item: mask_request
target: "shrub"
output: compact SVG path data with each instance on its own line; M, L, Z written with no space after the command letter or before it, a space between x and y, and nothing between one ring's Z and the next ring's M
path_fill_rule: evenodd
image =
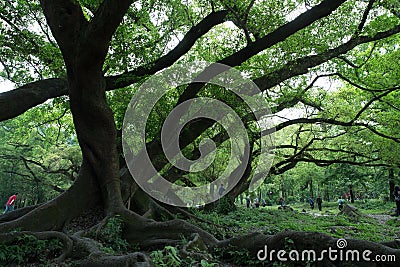
M62 242L59 240L54 238L47 240L38 240L35 236L29 235L23 235L16 238L15 242L11 244L0 243L0 266L19 265L23 265L35 263L36 264L41 264L45 263L49 260L54 258L61 254L63 246Z
M214 248L213 253L216 257L225 262L229 262L239 266L255 266L259 265L260 262L246 249L233 246L229 245L229 246L222 248Z
M174 247L170 246L164 246L166 247L162 250L158 250L151 252L150 257L155 267L173 266L177 266L177 267L181 266L182 260L179 256L178 254L178 250Z
M225 196L220 199L218 205L216 209L217 213L223 214L226 215L230 213L231 212L236 211L236 207L234 203L234 200L229 196Z
M113 253L123 253L127 252L129 248L129 244L126 240L122 238L123 226L123 221L118 215L109 219L107 223L104 227L100 232L96 239L101 242L102 246L101 249L107 253L113 254Z

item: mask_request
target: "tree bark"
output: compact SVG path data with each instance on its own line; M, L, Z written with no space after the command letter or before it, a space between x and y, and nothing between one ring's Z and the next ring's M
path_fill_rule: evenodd
M389 198L391 202L394 202L394 197L395 199L394 193L395 187L394 174L394 170L395 169L391 168L389 170L388 181L389 179Z
M349 186L350 199L351 203L354 203L354 197L353 186L351 183Z
M9 232L18 228L31 231L60 230L67 224L70 219L102 201L105 212L109 217L118 213L125 222L126 229L125 238L133 244L138 242L144 247L151 247L168 243L175 244L181 241L181 235L189 236L196 232L209 247L225 247L230 244L245 248L254 254L266 244L274 248L284 248L286 238L292 238L299 248L309 249L310 247L321 248L334 244L335 239L316 233L306 233L286 232L273 237L260 234L253 234L224 241L219 241L207 232L184 221L176 220L161 223L149 220L125 208L121 192L119 169L119 160L116 143L117 135L112 112L106 100L107 81L102 73L102 69L110 40L131 2L127 0L114 1L104 0L90 22L86 20L77 1L53 0L41 0L41 4L48 23L63 55L67 71L67 81L58 81L63 89L67 88L76 131L83 156L83 162L77 179L70 189L55 199L30 211L17 219L0 224L0 232ZM257 53L281 41L322 17L327 16L346 0L325 0L299 17L222 61L231 65L238 65ZM353 240L349 242L349 246L371 248L376 251L399 253L400 252L381 246L376 247L373 243L364 242L360 244ZM120 260L121 264L136 263L138 254L126 258L117 256L105 258L103 263L111 264L113 260ZM97 249L93 249L93 244L85 239L75 236L75 241L81 244L92 254L97 254L101 258L105 257ZM187 99L195 95L196 91L186 91L180 99ZM215 23L222 21L227 14L219 13ZM155 142L155 148L152 152L156 157L159 153L159 144ZM283 180L282 175L282 196L286 197ZM40 100L23 104L28 106ZM204 132L199 130L202 126L198 126L197 133ZM139 203L144 207L149 203ZM247 172L251 172L249 165ZM241 193L239 189L235 195ZM57 95L58 91L51 94ZM97 265L101 261L95 261Z
M310 186L310 197L314 198L313 185L313 180L314 179L310 178L310 184L309 182Z
M107 53L110 41L123 16L131 4L131 0L126 0L115 2L107 0L103 1L97 10L95 15L90 24L85 18L79 4L74 2L57 0L51 1L42 0L41 4L49 26L60 47L66 65L68 86L70 99L70 106L77 135L83 158L83 164L91 168L100 188L106 213L111 213L120 210L124 207L121 195L119 173L119 161L116 144L117 134L113 114L106 100L106 82L102 71L102 67Z

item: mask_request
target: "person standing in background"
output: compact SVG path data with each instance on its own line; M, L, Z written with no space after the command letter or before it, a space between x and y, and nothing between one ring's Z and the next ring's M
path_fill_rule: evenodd
M309 202L310 207L313 211L314 207L314 202L313 197L310 197Z
M343 209L343 198L342 200L339 196L338 203L338 207L340 211Z
M250 196L247 195L246 198L246 207L249 208L250 208L251 203Z
M6 204L6 207L3 213L4 214L10 211L13 211L14 209L14 207L18 193L13 194L15 195L10 196Z
M280 196L279 202L280 206L283 206L284 204L284 200L283 195L281 198Z
M223 185L224 184L220 184L220 186L218 190L219 197L222 197L223 193L224 195L225 189Z

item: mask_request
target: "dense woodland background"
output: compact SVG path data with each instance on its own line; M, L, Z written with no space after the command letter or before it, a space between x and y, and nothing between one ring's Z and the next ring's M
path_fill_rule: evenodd
M10 195L19 192L16 208L21 209L17 216L0 216L0 233L6 234L15 229L37 232L65 229L70 221L82 217L82 212L95 211L98 220L88 226L97 225L105 215L106 221L117 214L121 216L127 242L131 244L142 243L141 251L176 243L180 236L197 232L211 248L231 244L253 251L262 243L262 237L252 244L215 240L207 234L182 222L183 232L177 235L169 222L179 211L186 219L195 216L190 210L180 210L152 200L136 186L127 171L121 147L121 131L126 107L140 85L152 75L177 63L197 61L219 62L238 69L258 85L270 106L275 124L275 158L271 169L263 184L254 193L247 190L260 153L258 127L248 108L233 94L222 88L210 85L180 88L160 100L147 124L147 150L160 173L179 185L198 186L216 179L224 170L230 154L230 140L220 125L205 119L189 124L181 134L181 147L184 155L193 159L198 158L198 145L203 138L212 138L219 148L213 164L201 173L184 172L173 167L163 156L159 137L162 123L174 107L185 100L200 96L212 97L229 104L242 119L250 137L251 159L240 182L226 197L229 203L241 203L245 196L264 198L269 205L277 205L280 196L284 196L286 204L299 205L320 194L326 202L333 202L347 193L351 202L371 199L393 204L393 189L400 181L400 4L398 0L305 1L289 0L257 1L253 0L237 1L226 0L164 1L143 0L137 1L86 0L74 1L31 1L19 0L0 3L0 76L3 83L0 88L7 91L0 94L0 203L5 203ZM77 237L64 237L75 245L84 242ZM387 249L392 247L375 243L363 245ZM105 264L114 259L101 255L99 262ZM137 222L143 222L150 236L143 233ZM159 224L147 221L148 217L157 220ZM292 240L303 239L297 233ZM45 223L33 218L44 218ZM272 134L267 131L260 135Z

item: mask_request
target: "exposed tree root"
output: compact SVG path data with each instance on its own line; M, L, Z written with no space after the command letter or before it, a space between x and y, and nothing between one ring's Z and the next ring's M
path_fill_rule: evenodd
M260 233L254 233L247 235L233 238L219 242L217 246L221 248L232 246L239 248L245 248L256 258L257 253L267 247L269 251L275 250L275 253L272 259L277 260L276 255L277 255L276 251L283 249L287 251L292 250L302 251L307 250L314 250L317 254L317 259L324 249L328 252L329 248L337 251L342 250L344 256L348 250L357 250L360 254L360 261L351 261L351 266L398 266L398 262L400 258L400 250L392 248L386 245L363 240L351 239L346 239L347 244L343 249L339 249L337 246L338 239L322 233L314 232L285 231L273 236L267 236ZM318 262L317 261L317 266L345 266L349 264L349 261L340 261L339 252L333 255L338 255L337 260L331 260L326 252L324 259ZM374 261L376 255L393 255L396 257L396 261L381 263ZM362 259L362 253L367 250L371 251L371 253L368 257L372 260L369 262ZM286 258L288 258L288 254L286 254Z
M100 203L100 197L99 190L93 175L89 167L82 165L78 178L72 186L65 192L56 198L29 211L22 216L10 221L5 222L0 224L0 233L7 233L17 228L28 231L41 231L62 230L66 224L68 224L71 219L80 215L84 211ZM16 215L19 215L19 212L15 211Z
M215 223L201 218L182 208L176 207L171 207L168 209L175 214L178 213L182 214L185 218L190 219L192 219L196 221L205 223L213 226L219 228L223 228L228 229L228 227L216 224Z
M382 245L395 249L400 249L400 239L396 239L392 241L382 242L381 243Z
M158 222L143 217L127 209L124 209L114 213L119 214L125 226L123 237L131 244L139 244L142 249L149 249L162 248L166 245L182 245L182 239L190 240L180 251L182 256L194 258L199 260L204 259L208 260L208 255L216 249L225 250L246 249L253 260L257 260L257 253L267 247L269 251L288 250L315 250L317 257L321 254L323 250L340 250L337 246L337 239L322 233L308 232L285 231L273 236L265 235L261 233L253 233L220 241L207 232L185 221L176 219L164 222ZM40 239L58 238L64 242L63 254L57 258L57 262L63 261L68 256L85 266L152 266L151 260L144 254L139 252L130 253L125 255L110 255L102 251L98 242L90 238L84 237L85 233L94 230L98 232L105 226L112 215L106 217L95 226L88 230L79 232L70 237L60 232L49 231L43 232L20 232L0 234L2 242L12 242L18 236L25 234L30 234ZM399 241L379 243L352 239L347 239L347 245L342 249L344 253L348 250L359 250L360 256L364 250L371 250L369 258L374 259L376 255L393 255L400 260L400 250L396 249L399 245ZM316 266L343 266L349 262L330 259L327 253L325 259L316 262ZM352 261L351 266L379 266L374 262ZM384 266L397 266L397 262L386 262ZM275 262L277 253L271 257ZM295 264L302 265L304 261Z
M97 238L102 230L107 224L110 218L111 218L110 216L106 216L98 225L94 226L95 230L95 237Z
M147 256L146 254L138 252L130 253L123 255L110 255L104 252L99 249L99 243L92 239L80 236L81 232L76 234L72 236L77 249L80 253L79 258L83 259L78 263L82 266L126 266L143 267L152 266L151 260Z
M142 248L147 248L162 245L164 241L169 243L181 241L183 236L189 239L193 233L197 233L206 244L214 245L218 243L218 240L213 236L204 230L185 221L176 219L164 222L158 222L141 217L131 211L125 210L120 214L125 223L126 229L123 237L129 242L133 244L140 244Z
M208 248L206 244L205 244L197 233L195 233L192 240L187 243L189 244L184 245L181 251L181 253L184 257L188 257L201 261L202 259L207 260L211 260L208 253L200 253L203 252L208 251Z
M36 208L40 206L40 204L36 205L21 208L17 209L12 212L9 212L5 214L0 214L0 223L12 221L19 218L28 213Z
M30 235L36 237L37 239L44 240L55 238L59 239L63 242L64 246L63 248L63 252L59 257L55 259L55 262L58 263L62 262L71 254L73 247L73 242L71 238L70 238L65 234L61 232L53 231L37 232L25 231L21 231L23 232L18 232L4 233L0 234L0 239L3 243L8 244L13 243L16 239L18 237L26 235Z
M83 234L92 231L99 233L111 217L118 214L123 221L124 227L123 238L133 245L139 244L142 249L149 249L162 248L166 245L182 245L183 239L190 240L181 250L182 256L200 259L207 259L207 255L215 249L223 250L246 249L254 260L257 260L257 253L267 246L268 250L295 249L299 251L313 249L319 256L323 250L337 249L337 239L321 233L297 232L291 231L283 232L273 236L269 236L257 233L232 238L220 241L206 231L185 221L176 219L163 222L158 222L138 214L122 206L114 205L114 209L107 214L105 218L96 225L87 230L77 233L70 237L62 233L49 230L62 230L71 219L99 203L99 191L91 172L83 167L80 178L68 191L57 198L36 208L31 207L12 213L0 217L4 221L0 225L0 237L3 242L12 242L18 236L24 234L31 234L40 239L59 238L64 244L63 253L55 260L60 263L67 257L71 257L82 265L89 266L151 266L151 261L145 254L138 252L131 253L124 255L110 255L101 251L99 243L92 239L83 236ZM362 251L369 250L373 253L368 256L372 259L377 255L393 255L400 260L400 250L396 249L399 245L399 241L387 242L381 244L367 241L348 239L346 249ZM136 188L132 198L135 202L135 210L139 207L152 218L160 219L175 217L176 209L168 210L149 198L144 198ZM317 262L317 266L342 266L346 263L327 258ZM375 266L374 263L362 261L351 262L352 266ZM9 232L20 227L23 231L30 230L29 232ZM384 266L397 266L396 262L386 262ZM189 212L179 211L188 217L193 218ZM88 188L92 190L92 194L88 192ZM277 260L275 254L272 260Z

